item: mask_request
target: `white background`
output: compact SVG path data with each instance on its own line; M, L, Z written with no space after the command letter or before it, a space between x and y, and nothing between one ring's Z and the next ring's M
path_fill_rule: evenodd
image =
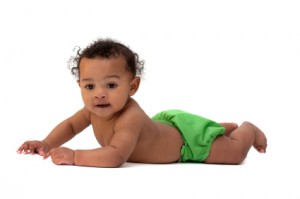
M299 86L300 22L300 4L295 0L257 0L249 1L233 0L191 1L168 0L150 1L127 0L69 1L8 0L0 2L0 127L1 145L0 172L1 198L60 198L64 197L115 198L271 198L300 198L300 193L295 183L299 182L297 141L300 137L298 125L300 108ZM150 116L162 110L171 108L182 109L204 116L219 122L240 122L248 120L258 125L267 134L269 141L268 153L262 156L251 150L247 161L242 166L231 166L192 164L154 165L126 164L121 169L103 169L72 167L61 167L53 165L50 160L43 161L37 156L32 157L16 155L15 150L25 141L31 139L43 139L56 124L82 107L81 96L75 80L71 75L67 67L68 60L74 53L73 48L77 46L84 47L99 37L115 39L122 42L138 53L145 62L145 74L140 89L135 97ZM93 148L98 146L92 135L90 128L66 145L73 148Z

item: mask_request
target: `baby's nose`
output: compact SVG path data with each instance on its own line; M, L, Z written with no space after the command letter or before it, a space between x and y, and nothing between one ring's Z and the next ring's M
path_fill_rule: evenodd
M107 96L105 91L101 89L97 89L96 91L95 89L94 96L95 98L102 99L107 97L105 96Z

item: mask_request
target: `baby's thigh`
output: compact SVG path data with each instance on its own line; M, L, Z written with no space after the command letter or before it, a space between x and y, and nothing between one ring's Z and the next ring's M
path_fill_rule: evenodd
M218 136L214 141L212 144L211 149L209 155L205 160L204 162L206 163L215 164L239 164L245 159L246 155L247 154L243 154L242 149L243 145L235 140L233 140L229 137L225 136Z

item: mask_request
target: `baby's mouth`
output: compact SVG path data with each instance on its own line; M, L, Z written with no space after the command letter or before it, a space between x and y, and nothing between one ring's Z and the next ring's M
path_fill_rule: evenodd
M96 107L101 108L106 108L110 106L110 104L97 104Z

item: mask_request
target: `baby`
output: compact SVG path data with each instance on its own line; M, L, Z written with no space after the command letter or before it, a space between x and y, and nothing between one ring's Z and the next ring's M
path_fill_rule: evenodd
M45 158L50 157L55 164L74 165L98 167L119 167L126 162L145 163L159 163L192 162L220 164L240 164L246 157L249 150L253 145L260 153L266 153L267 140L263 132L257 127L249 122L244 122L239 126L234 123L218 123L200 116L179 110L168 110L161 112L150 118L132 97L138 90L140 83L140 76L143 71L144 62L140 60L137 54L123 44L110 39L99 39L91 44L82 51L78 51L77 56L72 59L75 64L71 69L72 74L76 76L81 91L84 107L55 127L43 141L27 141L21 145L17 151L18 153L31 154L37 153ZM90 125L93 127L94 134L101 147L87 150L74 150L61 146Z

